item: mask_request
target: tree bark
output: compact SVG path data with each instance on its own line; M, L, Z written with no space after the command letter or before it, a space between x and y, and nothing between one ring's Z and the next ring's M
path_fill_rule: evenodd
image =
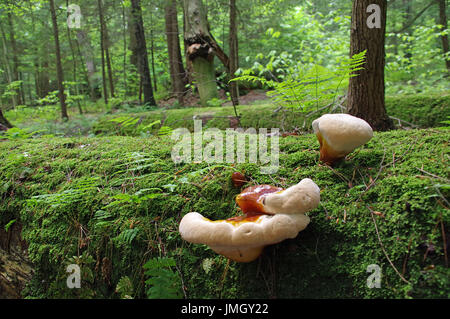
M0 23L0 29L2 37L2 42L3 54L2 56L4 61L3 62L5 66L7 79L9 85L13 82L12 73L9 63L8 58L8 48L7 44L6 37L1 20ZM11 95L11 101L14 109L16 107L17 103L15 95Z
M179 31L178 26L176 0L170 0L166 2L165 11L165 23L167 42L168 48L169 60L171 83L172 92L177 98L179 105L184 105L184 91L187 83L186 78L186 73L183 64L179 39L178 35Z
M4 117L1 107L0 109L0 125L2 125L8 128L12 128L14 126Z
M144 99L144 104L156 105L156 102L154 98L149 66L148 60L148 56L146 43L143 23L142 16L142 12L140 4L140 0L131 0L131 12L134 34L136 41L136 53L138 68L142 84Z
M12 15L9 11L7 15L8 19L8 22L10 34L10 40L12 51L13 68L12 73L13 77L13 81L18 81L20 80L19 69L19 65L18 54L17 45L15 37L14 26L12 18ZM23 96L23 92L22 83L19 88L17 90L17 101L20 105L25 103Z
M393 123L386 113L385 104L385 89L384 78L385 56L385 37L387 0L354 0L353 5L352 14L350 48L350 57L367 49L365 65L363 65L364 69L359 71L359 75L351 78L349 82L347 112L350 114L365 120L371 125L374 130L383 131L388 130L393 128ZM375 4L379 6L379 27L368 28L368 18L372 18L376 13L366 12L367 8L370 4Z
M235 77L235 73L239 67L238 44L237 16L236 1L234 0L230 0L230 27L229 44L230 48L229 59L230 63L229 72L229 77L231 81ZM232 81L230 84L230 94L233 105L239 105L239 91L238 82Z
M200 101L203 106L206 106L208 101L218 97L218 93L215 74L214 61L215 54L214 49L214 40L210 34L207 19L206 11L204 6L202 0L184 0L185 26L185 32L184 36L187 47L187 57L192 63L193 73L193 77L196 82L200 97Z
M156 75L155 68L154 45L153 25L153 15L151 11L150 14L150 23L152 26L152 28L150 30L150 44L151 60L152 74L153 84L153 88L156 93L157 91L157 80Z
M57 77L59 96L61 111L62 119L67 120L69 119L67 111L67 107L65 99L64 84L63 86L64 79L61 58L59 39L57 20L57 16L56 16L54 0L50 0L50 8L52 20L54 39L55 43L56 59Z
M127 79L127 50L126 29L126 16L125 3L122 3L122 16L123 36L123 71L124 91L124 96L128 96Z
M102 4L101 0L99 0L99 15L101 27L101 35L103 38L103 48L105 55L106 66L108 74L108 80L110 91L111 97L115 97L114 88L114 82L112 69L109 48L110 44L108 32L104 16L104 8Z
M101 53L102 75L102 79L103 93L104 99L106 106L108 103L108 97L106 80L105 61L105 41L103 25L103 15L102 0L98 0L98 5L100 24L100 45Z
M447 26L446 5L446 0L437 0L439 4L439 24L442 25L441 31L447 30ZM449 46L449 42L447 34L442 34L441 37L443 51L446 67L448 71L449 73L450 71L450 65Z
M68 22L67 25L67 36L70 49L72 57L72 61L73 71L72 77L75 87L75 94L78 95L79 93L79 89L77 81L77 68L76 57L73 44L72 41L71 32ZM77 104L79 111L80 114L83 114L82 108L79 100L77 98ZM66 5L68 8L69 4L69 0L66 0ZM70 15L68 11L67 14L68 19Z

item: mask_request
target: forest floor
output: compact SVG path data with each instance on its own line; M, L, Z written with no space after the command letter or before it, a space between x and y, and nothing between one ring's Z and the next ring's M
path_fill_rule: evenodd
M82 297L98 297L117 298L116 287L127 278L132 282L135 298L145 298L143 265L150 257L175 257L177 278L183 280L184 295L193 298L356 298L407 298L450 297L448 260L450 216L446 207L449 189L449 132L441 123L449 114L449 96L387 97L388 113L413 123L407 129L375 134L374 138L332 169L318 162L319 145L316 137L305 130L298 136L280 137L280 170L275 176L261 174L259 165L252 163L210 165L206 163L175 164L171 158L174 141L156 131L147 131L139 129L157 120L173 127L191 127L193 115L213 114L204 126L227 129L234 109L230 106L199 108L140 110L133 107L115 112L92 112L76 116L76 108L71 109L72 119L66 123L59 121L57 108L27 111L27 116L17 113L16 121L23 130L45 130L40 137L31 138L22 131L13 131L0 142L0 288L15 299L26 283L22 296L41 298ZM230 174L235 171L243 172L248 179L247 185L266 184L287 187L306 177L312 178L321 189L321 205L310 213L311 225L296 238L268 248L257 262L248 264L229 263L204 246L188 244L181 240L178 231L180 217L194 210L214 219L228 218L238 213L233 199L240 192L230 182ZM294 111L276 112L277 106L269 104L260 91L247 94L247 101L264 104L237 106L244 127L278 127L282 124L289 130L303 124L302 114ZM62 266L72 262L76 254L84 272L90 276L76 297L65 285L66 271ZM368 289L366 267L374 262L383 268L382 289ZM293 271L301 260L301 270Z
M269 98L264 90L250 90L246 94L239 96L239 103L242 105L250 105L256 103L254 102L259 102L268 100ZM188 93L184 99L186 107L197 107L201 101L198 96L191 93ZM160 100L158 104L161 107L169 107L173 105L176 101L176 97L171 97L171 98ZM222 106L231 106L232 102L227 100L227 98L223 90L219 90L219 96L221 100L223 100Z

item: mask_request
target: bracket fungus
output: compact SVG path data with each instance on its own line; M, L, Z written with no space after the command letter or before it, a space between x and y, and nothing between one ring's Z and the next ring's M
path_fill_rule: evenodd
M320 188L310 179L306 178L297 184L284 190L281 188L268 185L259 185L246 188L237 196L236 201L244 215L222 220L213 221L196 212L192 212L185 215L180 222L179 229L182 238L191 243L208 245L213 251L237 262L250 262L256 259L262 252L265 246L278 243L289 238L295 238L309 223L310 219L304 213L317 207L320 200Z
M373 136L373 131L370 125L362 119L348 114L341 113L337 114L326 114L315 120L312 123L313 130L317 137L320 145L320 160L328 165L332 165L343 158L355 149L369 141Z

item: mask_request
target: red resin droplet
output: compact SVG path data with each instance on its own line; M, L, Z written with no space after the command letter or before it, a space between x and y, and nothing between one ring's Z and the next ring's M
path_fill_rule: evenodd
M240 187L245 184L247 180L243 174L239 172L234 172L231 177L233 184L236 187Z

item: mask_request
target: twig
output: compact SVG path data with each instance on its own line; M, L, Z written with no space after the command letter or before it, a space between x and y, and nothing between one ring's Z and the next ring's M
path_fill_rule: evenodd
M418 128L419 126L417 125L406 121L392 116L389 116L389 118L394 120L398 121L400 127L401 125L402 127L401 122L403 122L411 126L411 127Z
M370 212L375 228L376 232L380 245L381 248L385 256L390 264L394 270L402 280L403 281L406 283L410 284L410 282L403 277L403 276L397 269L392 262L388 256L380 237L378 229L375 218L374 217L373 210L366 206Z
M448 182L449 180L445 178L441 177L426 171L422 168L417 168L416 166L416 169L423 173L427 174L428 175L437 179L444 180L442 181Z
M227 273L229 268L230 261L231 260L227 258L227 262L225 266L224 273L222 275L220 286L219 295L219 299L221 299L222 295L223 288Z
M402 275L404 275L406 271L406 268L408 260L410 255L410 251L413 238L414 237L411 237L408 245L408 251L405 257L403 264L402 271Z
M188 299L187 292L186 294L185 286L182 273L180 269L177 264L176 262L175 266L177 270L180 275L180 277L182 285L182 289L185 299Z
M445 232L442 216L442 212L441 211L440 217L441 229L443 241L443 246L444 252L445 264L447 268L448 266L448 261L447 248L447 244Z

